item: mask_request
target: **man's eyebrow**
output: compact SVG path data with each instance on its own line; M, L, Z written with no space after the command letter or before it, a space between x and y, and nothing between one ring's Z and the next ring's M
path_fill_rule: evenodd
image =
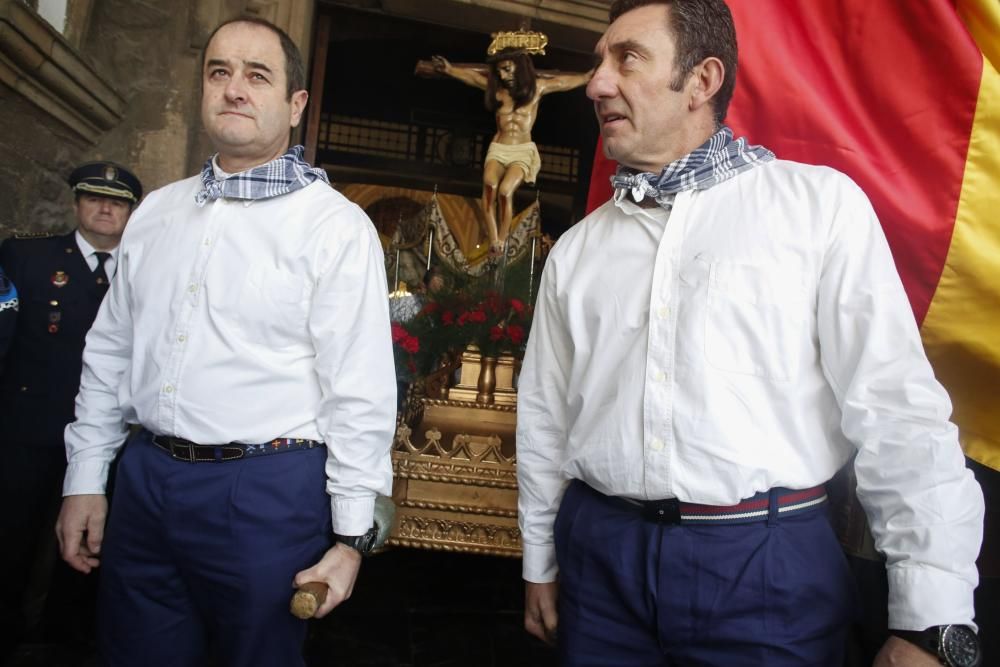
M626 51L635 51L641 54L649 54L649 48L645 45L633 39L625 39L618 42L613 43L608 46L608 51L616 53L620 53Z
M264 71L270 74L273 74L273 70L269 66L264 63L255 61L244 61L244 65L249 69L259 70Z
M265 72L269 74L273 74L273 70L266 64L258 61L243 61L243 63L246 68ZM210 59L205 64L206 68L217 67L231 67L230 61L223 59Z
M629 51L635 51L645 56L650 53L649 47L633 39L624 39L619 41L605 45L604 52L615 54L619 54ZM599 43L595 49L593 56L593 66L599 66L603 62L604 56L601 49L601 43Z

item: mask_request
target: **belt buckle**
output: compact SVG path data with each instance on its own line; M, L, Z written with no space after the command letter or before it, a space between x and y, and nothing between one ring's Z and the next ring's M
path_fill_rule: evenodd
M191 442L178 442L177 439L172 439L170 443L171 447L171 456L177 460L192 462L196 462L195 451L195 444Z
M642 508L642 515L648 521L665 524L677 524L681 523L680 501L675 498L661 500L644 502Z

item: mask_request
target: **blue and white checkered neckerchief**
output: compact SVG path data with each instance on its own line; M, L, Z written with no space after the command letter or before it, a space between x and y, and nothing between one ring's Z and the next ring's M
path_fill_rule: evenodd
M658 174L650 172L639 172L621 165L611 179L616 203L630 192L635 202L640 202L647 196L652 196L660 205L669 210L672 206L676 193L692 189L704 190L730 179L739 173L775 159L774 153L761 146L748 146L745 137L733 141L732 129L723 126L706 142L690 153L669 164Z
M239 173L230 175L222 179L217 178L213 164L215 155L207 160L202 171L203 189L196 194L195 201L200 208L207 202L222 198L228 199L257 200L281 196L302 188L319 179L329 184L329 180L324 170L313 167L302 159L303 146L298 145L291 148L283 155L269 162Z

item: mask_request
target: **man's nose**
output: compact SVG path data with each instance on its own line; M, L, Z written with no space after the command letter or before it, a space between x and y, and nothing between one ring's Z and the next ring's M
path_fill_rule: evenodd
M241 78L237 76L233 76L227 84L225 90L226 99L231 102L242 102L246 100L246 88Z
M608 63L601 63L595 70L591 78L586 87L586 94L591 100L596 101L600 99L614 96L617 89L614 76Z

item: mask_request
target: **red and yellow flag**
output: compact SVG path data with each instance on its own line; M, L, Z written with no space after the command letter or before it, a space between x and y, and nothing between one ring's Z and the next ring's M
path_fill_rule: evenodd
M1000 471L1000 4L995 0L922 0L918 2L775 0L729 0L741 44L737 89L726 121L736 133L773 150L780 158L832 166L850 175L869 195L883 225L936 374L949 391L966 453L973 459ZM587 208L593 208L608 199L614 164L604 159L598 148Z

